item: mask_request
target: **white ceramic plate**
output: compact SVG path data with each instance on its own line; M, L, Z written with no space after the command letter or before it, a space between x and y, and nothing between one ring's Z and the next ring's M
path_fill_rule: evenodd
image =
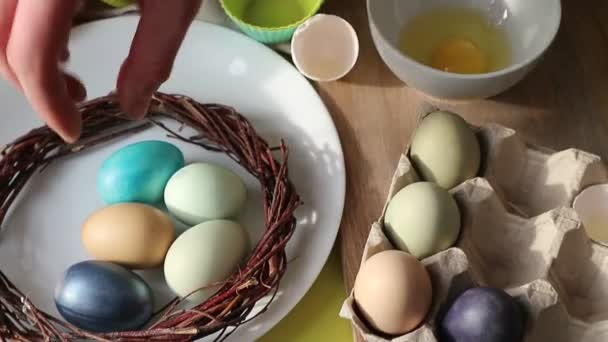
M345 190L345 176L343 155L336 129L326 108L312 87L289 63L269 49L239 34L217 26L195 22L188 34L175 64L171 79L160 89L165 92L186 94L202 102L217 102L233 106L250 119L260 134L274 145L283 137L290 148L290 175L306 205L297 210L298 223L297 230L287 249L290 264L280 287L279 295L266 313L240 328L231 337L230 341L251 341L261 336L282 319L304 295L318 275L329 254L337 234L342 214ZM80 225L89 214L102 205L95 191L95 174L103 160L114 151L126 144L147 139L169 140L180 147L189 161L210 161L222 164L241 174L249 188L250 200L241 220L255 241L263 230L261 195L256 181L225 156L212 153L166 138L165 133L155 128L136 135L58 162L34 177L22 194L4 224L0 236L0 269L42 309L57 314L53 301L53 289L65 269L72 264L88 258L80 242ZM114 88L117 71L127 53L137 22L137 17L124 17L89 24L75 29L70 42L71 60L68 68L80 76L88 88L90 98L106 94ZM22 96L2 82L0 86L2 113L0 128L0 144L7 143L41 123ZM144 275L155 291L158 308L171 297L159 271L147 271Z

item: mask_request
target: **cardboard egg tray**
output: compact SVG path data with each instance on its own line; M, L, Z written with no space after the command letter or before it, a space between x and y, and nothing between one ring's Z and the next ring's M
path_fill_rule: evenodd
M527 312L525 342L603 342L608 341L608 248L592 242L586 235L578 218L571 206L575 196L587 186L608 181L607 169L599 157L576 149L558 152L525 143L514 130L493 124L474 128L481 144L482 162L479 177L467 181L450 190L460 208L462 219L461 233L454 247L422 260L431 277L433 288L433 301L430 311L422 325L414 331L401 336L385 336L369 329L358 315L352 292L344 302L340 315L351 320L366 341L425 342L436 342L435 328L439 317L453 299L471 286L490 286L504 289L514 297ZM385 207L379 219L373 223L362 257L362 263L376 253L394 248L383 232L383 220L386 207L393 196L404 187L420 179L408 158L409 149L401 157L392 181Z

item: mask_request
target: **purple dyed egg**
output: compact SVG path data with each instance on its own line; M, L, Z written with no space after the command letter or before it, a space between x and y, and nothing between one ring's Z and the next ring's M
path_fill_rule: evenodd
M441 342L518 342L523 340L525 316L523 311L512 297L502 290L492 288L480 287L469 289L462 293L453 303L439 323L439 334Z

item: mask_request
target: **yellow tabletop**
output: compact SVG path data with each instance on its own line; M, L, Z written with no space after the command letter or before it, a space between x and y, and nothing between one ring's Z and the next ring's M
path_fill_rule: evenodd
M312 287L299 304L273 329L266 335L259 340L259 342L283 342L287 341L294 342L353 342L350 322L338 316L342 303L346 297L342 275L341 262L338 249L334 247L332 253L318 278Z

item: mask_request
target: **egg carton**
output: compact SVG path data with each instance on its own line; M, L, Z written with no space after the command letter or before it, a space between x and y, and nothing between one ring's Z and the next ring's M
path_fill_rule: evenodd
M608 172L605 165L600 157L578 149L569 149L561 151L554 151L550 149L525 142L515 130L496 124L490 124L480 127L473 127L476 132L482 151L482 163L479 176L487 179L511 210L525 217L532 217L558 207L571 207L575 196L590 185L608 182Z
M559 293L562 306L553 312L545 319L547 328L545 336L541 336L537 341L571 342L575 341L592 342L608 342L608 248L590 240L582 228L567 234L560 251L550 270L549 278L553 283ZM560 322L569 328L561 334L553 330L555 322Z
M476 178L462 184L451 191L461 210L463 224L459 240L455 247L422 260L423 265L427 268L433 285L433 301L431 309L424 322L419 328L407 334L392 338L380 335L368 328L363 320L358 316L352 292L343 305L341 316L352 320L366 341L421 342L436 342L435 327L439 315L456 296L466 289L475 286L491 286L505 289L511 295L526 309L528 319L526 337L525 341L530 341L539 315L546 309L556 304L558 300L558 294L550 282L543 279L550 266L550 261L556 257L558 248L566 232L576 227L576 221L569 218L570 210L555 210L533 219L525 219L509 213L487 181L481 178ZM363 256L363 262L376 253L394 248L384 233L381 221L373 223ZM392 188L391 197L403 187L417 180L407 159L401 159L400 169L408 168L409 172L398 178L402 186ZM508 243L528 246L526 253L512 253L518 249L507 250ZM529 256L536 252L544 257L531 260ZM541 243L547 239L549 243ZM536 234L529 234L530 230Z
M574 198L581 190L590 185L605 182L608 178L606 168L599 157L574 149L558 152L525 143L514 130L493 124L474 128L482 148L482 162L479 177L469 180L450 190L461 210L462 222L461 236L454 248L422 260L431 275L435 292L432 307L423 324L417 329L405 335L394 337L381 336L369 329L357 314L352 293L344 303L340 315L350 320L367 341L411 341L424 342L437 341L433 331L440 308L446 307L452 297L468 287L445 279L455 279L457 274L464 274L464 284L502 288L514 296L528 309L529 317L525 338L525 342L555 341L562 342L587 341L591 342L608 341L608 249L591 241L586 235L574 210L570 208ZM364 251L362 262L380 251L394 248L383 232L384 213L391 198L405 186L420 180L408 157L409 151L401 156L389 190L389 195L380 218L373 223ZM466 258L456 257L459 250Z

